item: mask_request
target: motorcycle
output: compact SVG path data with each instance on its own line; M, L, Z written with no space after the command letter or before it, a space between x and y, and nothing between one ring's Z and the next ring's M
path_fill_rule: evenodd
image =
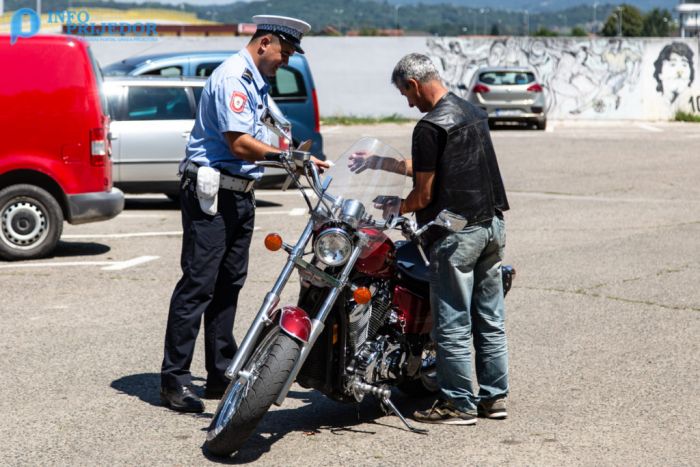
M268 292L252 324L226 372L231 381L220 402L208 430L205 448L214 455L229 456L243 446L272 404L281 405L293 382L319 391L336 401L358 403L370 394L378 399L387 413L395 413L411 432L426 433L410 425L390 399L392 386L412 396L425 396L438 391L435 374L435 349L431 339L432 317L429 303L428 262L419 240L430 226L459 232L467 221L447 211L441 212L435 220L420 229L406 217L382 218L387 197L401 195L408 178L401 171L403 157L394 149L375 139L364 137L341 156L323 181L308 152L291 149L277 161L259 163L266 167L283 167L301 192L309 208L309 221L295 244L287 244L276 232L265 237L265 246L272 251L284 250L289 256L272 289ZM278 307L280 296L294 269L298 270L301 288L297 304ZM502 266L504 293L509 290L515 273L511 266ZM357 154L372 154L358 166ZM392 240L400 233L405 241ZM311 192L300 182L304 178Z

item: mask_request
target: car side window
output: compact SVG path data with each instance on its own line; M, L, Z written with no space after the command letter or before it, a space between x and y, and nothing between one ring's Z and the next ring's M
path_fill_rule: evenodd
M141 74L144 75L150 75L170 77L177 76L183 76L183 68L180 66L168 66L165 67L154 69Z
M157 87L135 86L130 88L127 101L127 120L169 120L194 119L194 113L190 105L190 101L185 88L179 87Z
M270 96L277 100L303 100L308 96L305 87L303 77L300 71L290 67L283 66L277 70L276 76L270 79L271 89Z
M219 66L221 62L216 62L214 63L202 63L198 64L195 70L195 76L200 77L207 77L211 75L215 69Z

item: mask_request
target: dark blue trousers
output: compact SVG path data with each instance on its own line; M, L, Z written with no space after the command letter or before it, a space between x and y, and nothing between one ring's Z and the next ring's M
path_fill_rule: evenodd
M181 259L182 276L175 288L171 300L165 337L164 356L161 372L161 386L170 388L191 383L190 367L201 322L204 317L204 337L207 384L211 387L224 386L229 383L223 374L237 350L233 332L238 296L247 276L250 244L254 228L255 202L253 192L241 193L221 189L218 195L218 213L213 217L202 212L194 190L194 183L184 183L180 192L183 232Z

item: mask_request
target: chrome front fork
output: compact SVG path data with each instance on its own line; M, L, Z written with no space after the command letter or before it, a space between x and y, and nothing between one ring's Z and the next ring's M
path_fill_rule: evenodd
M270 321L270 314L275 308L279 302L281 292L284 288L295 267L296 260L302 257L305 248L313 232L314 223L312 218L310 220L294 248L293 248L285 265L271 291L267 293L263 302L251 326L247 332L225 374L226 377L232 380L237 376L245 363L253 352L258 339L261 334Z
M363 248L358 245L354 249L341 274L338 279L339 283L334 287L332 287L323 304L319 310L316 316L312 321L312 327L308 341L302 345L300 356L292 370L275 403L277 405L282 404L289 390L315 343L325 327L325 322L337 299L342 290L347 284L348 278Z

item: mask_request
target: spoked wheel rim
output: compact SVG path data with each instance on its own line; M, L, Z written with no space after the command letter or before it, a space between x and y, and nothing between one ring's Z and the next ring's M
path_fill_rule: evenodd
M238 376L237 380L229 386L222 399L215 415L215 421L212 429L210 429L207 435L207 439L211 440L217 436L228 424L240 407L240 405L245 398L249 390L258 379L261 367L267 359L271 352L275 339L279 333L271 330L262 340L242 371L247 376Z

